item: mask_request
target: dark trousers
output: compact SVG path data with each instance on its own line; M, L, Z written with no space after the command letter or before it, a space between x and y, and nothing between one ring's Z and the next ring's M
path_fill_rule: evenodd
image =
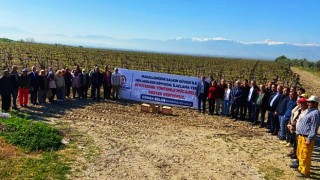
M274 132L278 132L280 128L279 117L279 116L274 114L274 112L269 112L271 113L270 124L270 130Z
M204 93L200 93L200 95L198 97L198 110L201 111L201 102L202 104L202 112L205 113L206 109L206 97Z
M87 98L88 94L88 92L89 86L82 86L81 88L82 98L85 99Z
M11 92L12 96L13 106L15 108L17 108L17 102L18 92L18 88L14 88L13 90L12 88L12 94Z
M254 123L258 123L259 115L260 113L260 122L261 120L260 125L263 126L264 126L265 117L266 111L266 109L260 105L255 105L254 118Z
M110 99L112 86L111 84L107 85L108 84L104 84L103 89L104 87L104 99Z
M2 110L5 111L9 111L10 110L11 102L11 94L7 95L2 95L4 94L1 95L2 99Z
M238 116L241 105L239 103L233 102L231 105L231 117L237 119L238 119Z
M49 100L49 102L53 102L54 100L54 98L56 94L56 88L50 88L52 95L52 96L48 98Z
M212 115L214 114L215 106L215 99L213 98L208 99L209 101L209 114Z
M249 121L254 122L255 108L255 104L254 106L253 102L249 101L248 103L247 101L248 116Z
M245 102L241 103L240 108L240 119L244 120L247 112L247 104L248 103Z
M74 100L76 98L76 94L78 94L78 98L80 98L82 95L82 91L81 93L82 88L80 87L72 87L72 92Z
M93 85L91 91L91 97L93 100L97 100L95 99L100 100L100 86Z
M65 89L65 96L68 97L70 96L70 90L71 86L68 84L66 84Z
M36 104L37 103L38 89L34 89L30 91L30 96L31 94L30 98L30 102L33 104Z

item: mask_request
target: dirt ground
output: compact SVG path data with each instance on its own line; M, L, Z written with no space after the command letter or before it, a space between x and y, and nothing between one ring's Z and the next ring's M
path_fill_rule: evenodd
M173 116L167 116L140 112L140 107L138 103L122 101L110 101L94 102L90 100L67 100L63 104L46 105L42 107L30 107L27 111L36 118L56 124L66 124L66 140L75 145L81 152L73 164L73 171L71 179L202 179L243 179L247 180L272 179L296 179L297 172L289 168L292 160L285 156L290 151L290 147L285 147L276 137L266 133L266 129L253 126L249 123L244 121L234 121L224 117L200 114L195 110L189 109L173 108ZM317 138L312 164L312 174L311 179L320 179L320 144ZM78 136L88 139L87 141L79 140Z

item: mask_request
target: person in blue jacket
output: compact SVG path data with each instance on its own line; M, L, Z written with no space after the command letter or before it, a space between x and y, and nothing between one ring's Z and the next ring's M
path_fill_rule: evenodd
M197 86L196 94L198 99L198 109L200 113L201 111L201 103L202 105L202 113L205 113L206 109L206 100L208 96L209 92L209 84L205 79L207 78L204 76L201 77L201 82L198 83Z
M279 122L277 113L275 113L281 98L282 94L283 87L280 85L278 85L277 88L277 92L271 95L269 99L269 108L270 114L269 112L270 118L270 128L268 132L274 134L272 135L277 135L278 133L279 126Z
M288 100L286 111L284 117L280 123L280 138L285 137L286 137L286 141L289 143L291 138L290 135L289 131L287 127L287 125L291 117L292 111L297 105L296 94L295 92L290 92L289 97L289 102Z
M245 95L242 88L241 89L241 85L240 81L236 81L235 86L232 90L231 93L231 119L233 119L237 120L238 118L238 116L239 110L244 100L244 97Z

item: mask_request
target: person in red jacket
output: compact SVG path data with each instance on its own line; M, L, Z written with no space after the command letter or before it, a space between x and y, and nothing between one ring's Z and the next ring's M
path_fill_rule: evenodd
M219 94L217 86L217 82L215 81L211 81L211 83L209 89L208 97L209 103L209 115L213 115L214 114L215 106L215 99L217 99Z

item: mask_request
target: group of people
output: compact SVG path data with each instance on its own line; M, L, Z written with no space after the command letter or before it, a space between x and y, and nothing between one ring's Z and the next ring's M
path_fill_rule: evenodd
M36 66L32 67L30 73L25 67L19 74L18 67L14 65L11 72L7 70L4 71L3 75L0 79L0 91L2 102L2 111L9 111L11 107L16 110L19 110L18 101L21 107L25 107L29 105L29 98L32 105L36 105L46 103L47 99L50 103L57 102L63 102L66 98L70 98L72 91L72 97L78 99L87 99L89 87L91 87L91 98L94 100L101 100L100 90L103 86L103 99L119 99L119 93L121 82L121 76L116 67L112 73L107 65L104 67L104 71L100 72L99 66L95 66L89 73L84 69L81 70L78 64L71 72L69 68L54 71L50 66L46 72L43 68L39 72Z
M215 115L229 116L234 120L246 120L250 122L254 125L259 125L260 128L266 127L269 133L279 137L277 138L287 146L293 147L288 156L293 159L297 159L289 166L299 171L299 177L308 177L310 174L311 158L315 140L318 131L320 120L319 121L320 113L318 107L319 101L319 97L315 96L308 96L303 88L296 89L295 87L285 87L275 84L278 82L269 82L266 87L263 83L258 87L255 80L251 80L249 85L248 79L242 82L236 81L233 86L230 82L228 85L223 78L219 84L215 81L207 82L205 77L201 77L201 81L198 85L196 94L198 98L198 108L199 112L206 113L206 105L208 99L209 111L209 115L217 114ZM264 121L267 113L267 122Z

